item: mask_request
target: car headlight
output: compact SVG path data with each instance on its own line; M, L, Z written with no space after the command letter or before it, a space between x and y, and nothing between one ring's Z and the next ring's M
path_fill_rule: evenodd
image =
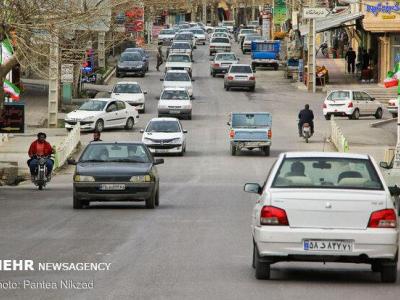
M143 138L144 143L145 142L149 142L151 143L154 142L150 139L145 137L146 138Z
M172 140L171 139L171 143L180 143L181 142L181 138L176 138Z
M93 176L76 175L74 177L74 181L77 182L95 182L95 180Z
M188 67L184 67L184 70L189 71L190 71L190 68Z
M149 175L136 175L138 176L133 176L130 178L130 182L135 183L141 183L150 182L152 181L152 177Z

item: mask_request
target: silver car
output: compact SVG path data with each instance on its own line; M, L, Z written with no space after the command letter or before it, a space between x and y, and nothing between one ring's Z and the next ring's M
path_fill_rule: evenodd
M226 74L229 68L232 64L237 64L239 60L233 52L225 52L223 53L217 53L214 58L211 58L210 73L213 77L214 77L219 74Z
M256 80L254 73L250 65L246 64L232 64L229 69L224 78L224 87L228 92L232 88L247 88L252 92L255 90Z

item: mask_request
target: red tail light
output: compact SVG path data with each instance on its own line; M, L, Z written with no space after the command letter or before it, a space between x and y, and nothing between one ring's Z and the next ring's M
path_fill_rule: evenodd
M397 226L396 212L392 209L385 209L383 210L376 211L371 214L370 219L368 225L369 228L396 228Z
M267 137L268 135L268 139L271 139L272 137L272 130L268 130Z
M255 80L255 76L251 76L250 75L249 80Z
M260 224L263 225L281 225L288 226L289 224L285 210L276 207L270 206L264 206L261 211L260 220Z
M323 105L323 108L327 108L327 106L325 102Z
M229 133L230 138L234 138L235 134L234 130L230 130L230 135Z
M351 102L348 104L348 108L352 108L353 106L353 102Z
M229 80L233 80L235 78L232 76L228 76L227 79Z
M219 63L215 63L214 62L213 67L219 67L221 65Z

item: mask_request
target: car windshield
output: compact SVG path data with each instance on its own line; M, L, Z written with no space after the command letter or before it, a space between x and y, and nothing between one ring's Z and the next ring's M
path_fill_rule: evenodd
M141 55L145 54L144 53L144 50L140 48L128 48L123 52L128 53L136 52L139 53Z
M186 33L184 34L180 34L176 35L175 39L178 40L191 40L192 38L192 34Z
M211 42L212 43L225 43L229 44L229 40L228 38L218 37L217 38L213 38Z
M172 44L171 48L174 49L189 49L192 47L187 43L175 43L173 44Z
M258 114L244 113L242 114L232 114L232 125L230 125L234 128L243 127L270 127L271 125L272 119L270 114Z
M79 108L79 110L90 111L102 111L106 105L107 103L106 101L92 100L91 100L82 104Z
M168 35L176 33L173 31L175 30L161 30L160 33L161 34L167 35L168 33Z
M176 132L181 132L181 130L178 122L176 121L151 121L147 127L146 130L146 132L167 132L171 133Z
M257 33L252 29L243 29L239 32L242 34L252 34Z
M167 60L169 62L191 62L191 60L189 56L187 55L170 55Z
M229 73L242 73L251 74L252 72L252 70L250 66L231 66L231 69L230 67Z
M164 81L190 81L190 77L189 77L188 73L178 72L180 73L167 72L166 76L165 77Z
M142 92L140 86L137 84L117 84L114 89L113 92L114 93L140 93Z
M236 57L235 54L231 53L225 53L227 54L223 53L225 54L217 54L215 58L215 61L236 61Z
M195 29L191 31L195 34L205 34L203 30L199 29Z
M228 32L228 29L226 28L217 28L216 27L215 32Z
M331 93L328 98L330 100L342 100L349 99L350 97L350 92L348 91L335 91Z
M285 158L280 167L274 179L272 187L277 188L310 188L333 189L351 189L374 190L383 190L383 185L371 161L367 159L339 158L328 158L324 157L310 158Z
M100 143L92 143L89 144L80 158L79 162L118 162L125 163L129 162L138 163L148 163L152 161L144 145L138 144L120 144L112 143L108 144Z
M126 52L121 54L121 60L122 62L127 61L141 61L142 59L141 55L137 52Z
M250 35L245 37L245 41L253 41L259 39L261 39L261 36L255 35Z
M164 90L161 96L161 99L164 100L190 100L189 96L186 90Z

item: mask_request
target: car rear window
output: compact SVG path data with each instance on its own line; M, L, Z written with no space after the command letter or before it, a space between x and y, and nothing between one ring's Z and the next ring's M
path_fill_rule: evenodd
M232 54L217 54L215 58L216 61L236 61L236 57L235 54L231 53Z
M167 60L169 62L191 62L191 60L189 56L187 55L170 55Z
M173 44L172 44L171 48L174 49L191 49L191 46L187 43L175 43Z
M161 99L164 100L189 100L190 98L186 90L165 90L162 92Z
M211 42L212 43L228 43L229 45L229 39L227 38L219 37L215 37L217 38L213 38Z
M233 114L232 115L232 127L236 128L243 127L267 127L271 125L272 119L270 114L261 114L241 113L239 114L237 113Z
M121 163L132 162L147 163L151 162L149 154L144 145L138 144L118 144L114 143L110 144L98 143L89 144L80 158L79 162L123 162Z
M114 93L140 93L142 92L140 86L137 84L117 84L114 89L113 92Z
M167 81L190 81L190 77L189 77L188 73L178 72L180 73L167 72L167 73L164 80Z
M252 73L252 70L250 66L231 66L230 71L229 69L229 73L244 73L248 74Z
M328 96L328 100L344 100L350 98L350 92L348 91L334 91Z
M308 188L331 189L349 189L372 190L383 190L383 185L373 165L370 160L366 159L338 158L326 158L322 157L312 158L305 158L285 158L282 163L274 179L272 186L274 188Z

